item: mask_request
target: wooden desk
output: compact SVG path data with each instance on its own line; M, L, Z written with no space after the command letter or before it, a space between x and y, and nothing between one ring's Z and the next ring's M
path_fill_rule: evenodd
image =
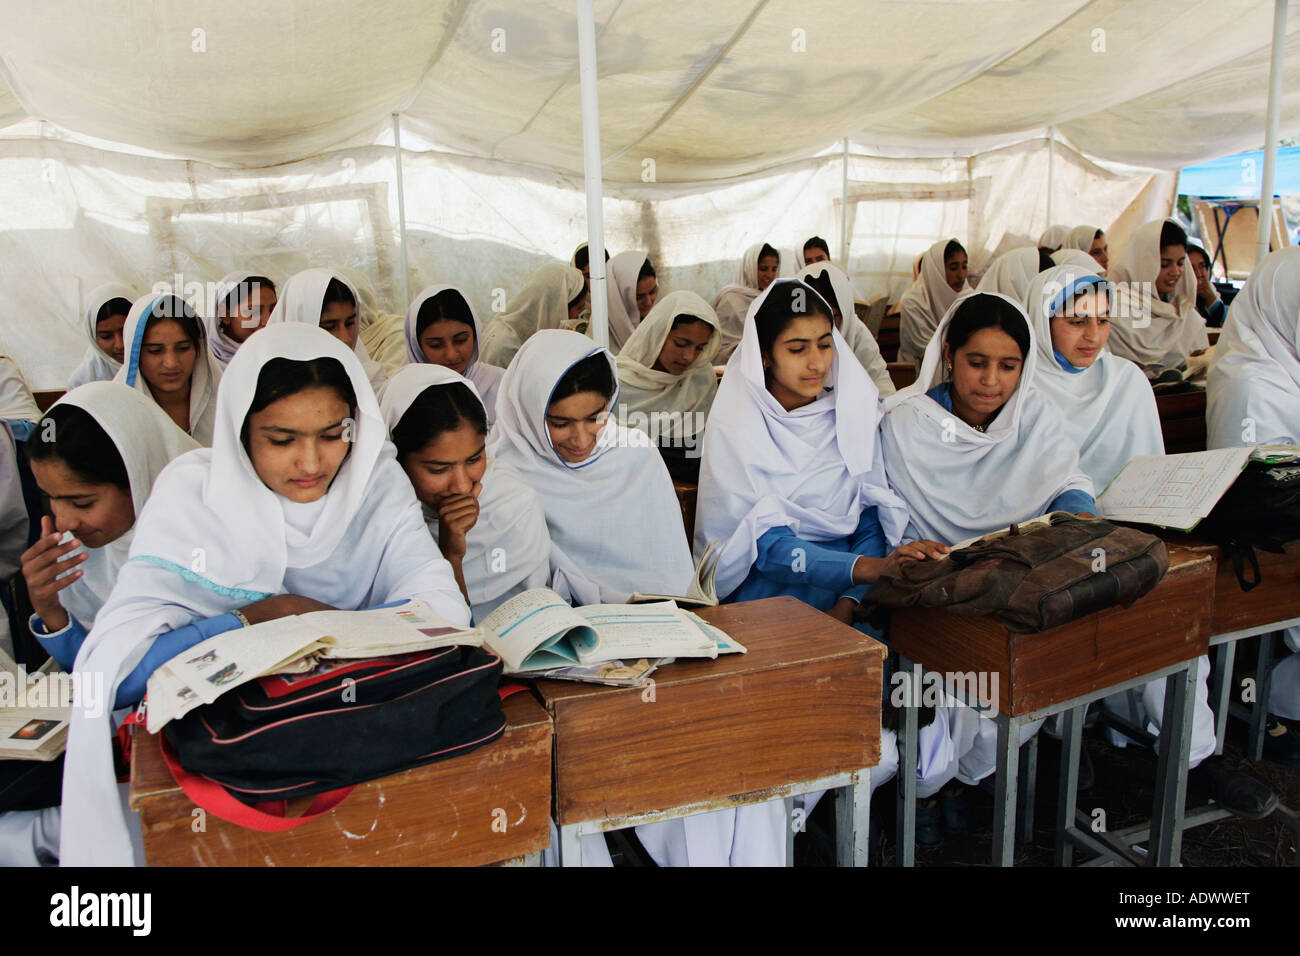
M65 390L59 389L52 390L43 390L33 392L33 397L39 410L43 414L56 402L65 395Z
M693 542L698 489L698 485L686 482L673 481L673 485L675 493L678 499L688 544Z
M580 863L579 839L582 835L835 787L853 788L840 802L840 860L865 865L869 788L867 769L879 763L883 645L795 599L780 597L708 609L700 614L748 647L748 654L674 663L655 672L653 689L616 688L559 681L537 681L537 688L555 725L554 818L561 831L561 859L566 866Z
M1174 746L1162 746L1153 827L1152 860L1169 865L1177 861L1190 739L1184 731L1190 724L1195 659L1207 651L1213 605L1216 564L1212 555L1185 547L1170 547L1170 569L1154 590L1129 608L1114 607L1038 634L1011 633L993 616L963 616L944 609L901 609L892 613L891 644L903 659L900 670L908 671L914 663L942 675L984 674L987 688L996 680L998 755L995 800L994 864L1010 865L1013 855L1020 726L1052 714L1067 712L1062 750L1073 754L1062 763L1062 833L1074 830L1074 795L1083 711L1089 702L1163 676L1178 674L1165 697L1164 738ZM910 866L914 848L915 774L900 773L899 862ZM905 707L900 745L900 768L916 766L916 709ZM1058 841L1058 861L1069 863L1069 847Z
M1173 454L1206 450L1206 392L1204 388L1198 388L1193 391L1173 394L1156 394L1156 400L1166 453Z
M876 339L882 355L888 363L897 360L901 340L900 336L901 314L887 312L882 319Z
M901 390L913 384L917 378L917 368L913 362L887 362L887 368L892 381L896 389Z
M293 830L269 834L239 827L207 813L204 832L193 832L195 808L171 776L162 759L158 739L137 729L132 755L131 807L141 815L147 863L160 866L337 865L484 865L535 855L548 846L552 732L550 718L529 693L517 693L502 703L509 724L503 737L471 753L359 785L334 811Z

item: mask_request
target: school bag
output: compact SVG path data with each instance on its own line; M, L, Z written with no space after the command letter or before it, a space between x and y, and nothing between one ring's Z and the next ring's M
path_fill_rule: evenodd
M390 657L345 661L304 674L276 674L242 685L164 726L163 755L189 798L225 820L260 829L286 829L337 806L355 784L467 753L502 736L506 725L497 689L503 663L498 656L479 647L453 646ZM275 825L250 805L320 794L303 817L283 818L283 809L273 807L269 817L279 817L284 825Z
M1279 463L1251 460L1209 514L1196 528L1196 534L1220 545L1232 563L1241 588L1248 592L1261 582L1261 573L1255 548L1275 553L1285 553L1285 545L1300 539L1300 460ZM1247 561L1253 569L1253 579L1248 580L1244 571Z
M1155 587L1169 567L1167 546L1153 535L1098 519L1083 519L1065 512L1053 512L1049 520L1020 525L983 537L939 560L902 560L894 574L880 577L867 594L864 603L881 607L947 607L960 614L995 614L1010 631L1021 633L1039 632L1116 605L1128 606Z

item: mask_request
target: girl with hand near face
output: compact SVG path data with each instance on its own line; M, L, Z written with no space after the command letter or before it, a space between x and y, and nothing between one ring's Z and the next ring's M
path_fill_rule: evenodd
M393 375L381 407L397 452L397 460L406 473L421 504L424 520L444 557L448 560L477 621L515 594L549 584L551 547L544 510L536 492L510 464L486 456L487 415L473 383L441 365L405 365Z
M145 295L134 303L124 325L125 363L113 380L134 388L153 399L176 425L204 446L211 445L216 411L215 397L221 376L220 367L208 349L203 325L194 310L179 295Z
M135 293L125 285L109 283L92 290L83 313L86 333L90 343L81 362L69 378L67 385L69 391L89 382L112 380L121 368L124 360L124 327Z
M276 323L249 339L233 357L218 395L213 447L184 454L159 478L137 523L132 551L76 660L77 671L103 675L104 686L113 696L132 665L148 671L204 639L234 627L328 607L355 610L406 599L422 599L451 623L467 624L471 616L450 569L428 533L409 480L395 460L378 407L356 353L324 331L303 323ZM114 791L108 720L74 709L69 735L64 791L62 858L65 863L123 865L132 862L132 846Z
M489 428L495 420L496 394L505 369L480 361L480 342L483 332L476 313L460 289L445 285L434 285L423 290L409 306L406 316L406 364L428 364L445 367L473 383L485 409Z
M960 294L969 290L967 279L969 268L967 252L956 238L935 242L921 257L918 276L899 301L900 323L900 344L898 360L916 362L920 360L940 321Z
M752 303L778 276L786 272L784 258L778 249L764 241L750 246L742 257L736 282L726 286L720 291L713 304L719 320L722 339L716 362L726 362L737 346L743 334L746 316Z

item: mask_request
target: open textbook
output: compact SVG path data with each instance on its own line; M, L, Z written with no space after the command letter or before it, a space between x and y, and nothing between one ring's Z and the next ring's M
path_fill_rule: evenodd
M11 759L48 761L56 759L65 749L67 732L73 701L73 682L68 674L47 672L44 668L29 674L12 660L4 651L0 649L0 759Z
M628 599L628 604L636 604L669 601L689 607L704 607L715 606L719 603L715 583L716 569L721 556L721 549L718 542L714 541L709 543L696 568L694 576L685 595L670 595L634 593Z
M484 645L501 656L507 673L578 678L576 673L558 674L556 670L595 665L613 661L649 661L659 658L699 657L714 658L720 653L745 650L720 631L669 601L647 604L604 604L573 608L554 591L538 587L514 596L485 617L479 626L485 632Z
M1185 532L1190 531L1209 514L1222 496L1232 485L1256 451L1254 447L1246 446L1200 452L1158 456L1139 456L1130 461L1096 499L1102 515L1110 520L1148 524ZM1261 453L1276 454L1277 446L1262 446Z
M150 734L198 706L215 701L222 693L264 675L312 671L323 658L365 658L395 655L454 645L482 645L482 634L477 629L457 626L440 617L424 601L412 600L394 606L363 611L320 611L283 618L225 632L201 642L159 667L149 678L146 725Z

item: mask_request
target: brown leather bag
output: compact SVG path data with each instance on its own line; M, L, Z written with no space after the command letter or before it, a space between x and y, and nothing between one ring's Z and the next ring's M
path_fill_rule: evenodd
M1021 525L984 537L940 560L903 560L894 576L880 578L867 594L863 604L881 607L947 607L964 614L995 614L1012 632L1027 633L1045 630L1112 606L1128 606L1155 587L1168 569L1169 559L1165 543L1155 536L1099 519L1085 519L1063 512L1054 512L1049 522Z

